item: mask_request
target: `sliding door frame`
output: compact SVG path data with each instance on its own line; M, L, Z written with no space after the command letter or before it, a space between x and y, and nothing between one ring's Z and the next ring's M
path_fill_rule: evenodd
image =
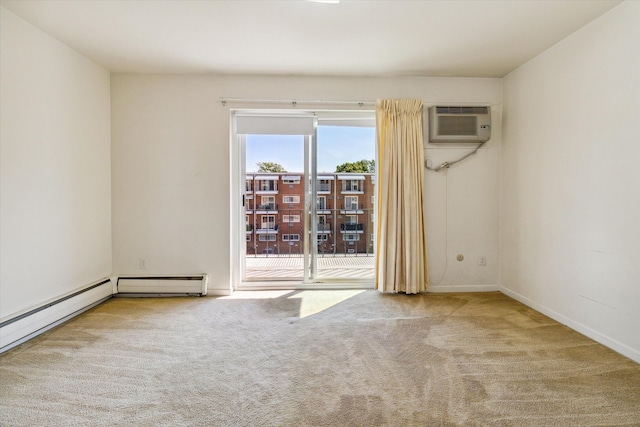
M232 290L303 289L372 289L374 285L374 278L358 279L326 278L318 277L318 246L311 243L317 241L317 226L313 226L317 216L317 184L318 124L317 113L330 113L335 111L343 114L356 113L373 113L372 111L335 109L327 110L295 110L281 109L257 110L249 108L230 109L230 166L231 170L230 195L231 209L230 240L230 258ZM304 135L304 210L303 231L304 235L303 254L303 280L287 280L262 282L260 281L244 281L246 243L239 238L243 233L245 221L244 194L246 175L245 165L246 147L246 135L237 133L236 113L288 117L314 117L313 134Z

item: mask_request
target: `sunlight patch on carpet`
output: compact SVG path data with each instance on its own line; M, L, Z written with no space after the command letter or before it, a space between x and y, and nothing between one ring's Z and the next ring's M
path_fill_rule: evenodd
M287 298L290 299L301 299L300 306L300 318L302 318L316 314L367 291L365 290L327 290L325 291L311 290L299 292Z

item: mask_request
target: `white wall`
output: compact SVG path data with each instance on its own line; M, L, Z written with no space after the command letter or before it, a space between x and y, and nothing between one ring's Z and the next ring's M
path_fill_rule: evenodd
M108 72L34 27L0 6L0 163L0 319L55 298L111 274L110 151L110 77Z
M501 283L507 293L640 362L640 178L640 16L640 3L626 1L513 72L504 78L504 117L502 164L502 184Z
M192 272L203 272L211 274L210 289L213 293L229 292L232 278L230 252L231 239L230 154L229 108L253 107L257 105L220 105L220 97L276 99L374 100L380 98L419 98L427 103L487 103L495 105L495 129L499 128L501 91L501 79L393 78L340 78L113 74L112 79L113 259L115 272L120 274L143 273L174 274ZM500 135L497 131L495 138L477 155L449 171L448 272L437 288L455 290L498 288L499 198L499 157ZM444 177L430 172L426 177L428 218L428 244L432 281L437 282L443 276L445 260ZM428 149L427 156L438 162L454 159L470 149ZM476 262L479 255L487 256L488 266L480 267ZM460 264L454 259L457 253L464 253L468 258ZM146 259L147 270L140 270L140 259Z

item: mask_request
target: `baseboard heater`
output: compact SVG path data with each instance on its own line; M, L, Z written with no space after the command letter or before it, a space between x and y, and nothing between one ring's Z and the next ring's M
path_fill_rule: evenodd
M152 296L175 295L193 295L202 296L207 294L208 274L199 274L197 275L175 276L122 276L117 278L117 294L113 296Z
M54 327L88 310L110 298L113 292L113 287L110 278L104 278L83 288L43 304L35 308L30 309L6 319L0 320L0 353L4 352Z

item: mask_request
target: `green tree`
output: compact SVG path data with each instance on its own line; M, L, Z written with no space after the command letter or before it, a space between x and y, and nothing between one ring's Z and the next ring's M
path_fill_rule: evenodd
M259 167L258 172L270 172L272 173L287 172L282 165L279 164L274 162L258 162L255 164Z
M335 172L354 173L375 173L375 160L367 160L363 159L358 161L352 162L347 162L337 166Z

